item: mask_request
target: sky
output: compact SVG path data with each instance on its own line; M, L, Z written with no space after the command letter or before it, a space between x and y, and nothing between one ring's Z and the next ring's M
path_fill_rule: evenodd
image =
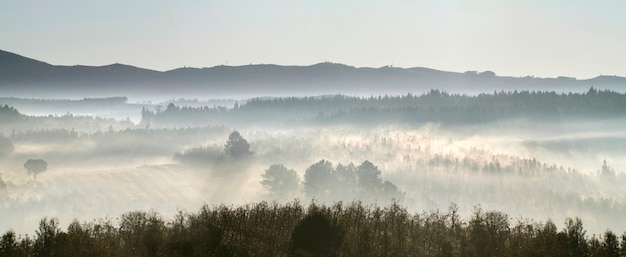
M78 0L35 1L0 0L0 49L57 65L103 65L119 63L163 71L183 67L210 67L218 65L276 64L283 65L308 65L328 61L359 67L379 67L389 65L400 67L424 67L457 72L490 70L501 76L572 77L583 79L604 75L626 76L626 0L581 1L577 0L473 1L432 1L300 0L267 0L259 1L219 0L204 1L126 0L90 1Z

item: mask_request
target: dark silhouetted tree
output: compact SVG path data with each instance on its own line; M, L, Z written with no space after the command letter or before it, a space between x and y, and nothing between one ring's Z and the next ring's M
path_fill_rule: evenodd
M605 232L604 236L604 240L601 245L600 248L600 256L605 257L620 257L620 244L618 238L611 230Z
M33 174L35 181L37 175L47 170L47 162L41 159L29 159L24 165L24 167L27 171L29 175Z
M0 239L0 256L22 256L23 254L24 253L20 253L19 248L18 241L16 237L16 235L14 231L10 230L5 233Z
M340 227L336 224L326 215L320 212L313 212L304 217L302 221L297 224L292 233L291 240L290 251L293 256L339 256L339 251L342 245L343 237Z
M230 134L224 149L226 154L234 158L239 158L246 157L252 155L252 153L250 150L250 146L248 142L242 137L238 131L234 131Z
M269 167L262 175L263 179L260 183L271 192L273 197L276 198L286 199L286 198L294 196L298 189L299 178L295 170L291 169L288 169L281 164L274 164Z
M36 256L56 256L55 252L56 252L57 237L61 232L58 222L55 218L49 219L45 218L40 221L38 232L36 231L37 238L35 241L34 248Z
M140 253L141 256L158 256L161 251L163 251L165 224L161 217L155 213L150 213L139 211L134 212L129 212L122 215L120 225L120 236L121 236L127 251L131 252Z
M626 256L626 232L625 230L623 235L622 233L622 240L621 247L619 251L620 256Z
M589 251L587 246L585 232L582 222L580 218L576 217L575 219L567 218L565 222L565 226L564 231L567 236L569 255L576 257L583 256L587 256Z

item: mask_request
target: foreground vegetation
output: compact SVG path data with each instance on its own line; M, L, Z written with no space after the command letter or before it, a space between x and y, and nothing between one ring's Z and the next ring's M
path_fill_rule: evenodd
M65 231L60 229L57 219L42 219L34 236L16 234L12 231L6 232L0 240L0 256L626 256L626 232L621 237L608 230L601 236L587 235L580 218L566 219L563 229L559 231L553 221L539 222L522 219L512 219L505 213L494 211L485 211L476 206L471 216L466 219L460 218L458 208L453 203L447 212L439 210L412 214L396 203L383 208L354 202L349 204L338 203L328 206L312 203L306 208L297 201L282 204L263 202L241 206L203 206L199 211L192 213L179 212L174 218L166 219L154 212L135 211L126 213L116 219L106 218L82 223L74 220Z

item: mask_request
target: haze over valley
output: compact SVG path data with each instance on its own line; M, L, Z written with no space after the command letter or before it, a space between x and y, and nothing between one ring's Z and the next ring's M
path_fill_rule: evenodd
M625 118L626 99L623 92L595 87L587 80L587 90L568 92L513 90L520 83L532 89L534 79L520 79L509 86L501 78L493 77L501 87L493 91L467 85L473 91L487 93L471 94L435 89L423 92L422 86L415 86L415 93L354 96L338 94L325 87L317 87L323 95L245 98L246 94L264 90L264 83L224 100L211 96L189 99L171 92L154 91L155 99L133 102L123 95L106 98L80 91L86 98L76 99L51 97L23 98L6 95L0 97L2 124L0 128L5 144L2 165L4 220L12 220L0 229L28 233L42 216L58 217L63 227L74 219L85 220L118 216L130 210L155 210L169 217L179 210L193 210L204 204L242 204L261 201L317 200L328 204L358 200L368 204L386 205L395 200L411 211L445 209L454 202L466 216L476 206L505 211L512 216L558 221L571 216L581 217L589 230L599 233L606 229L622 230L626 226L621 218L626 206L623 189L626 149ZM375 178L392 188L365 193L357 185L351 190L345 174L356 174L364 163L370 163L379 173ZM275 164L296 172L294 188L278 189L262 176ZM322 194L311 192L307 172L318 166L332 169L320 186L327 187ZM246 156L231 156L228 151L229 137L235 130L248 145ZM36 158L47 161L47 170L35 178L24 171L24 161ZM344 70L322 70L318 77L325 78L327 73L342 77ZM51 86L50 91L75 92L62 86ZM261 73L263 65L247 68ZM102 88L87 83L86 88ZM293 88L308 88L297 84Z
M182 2L137 0L92 2L62 0L53 2L0 2L0 175L0 256L450 256L626 256L626 34L625 3L617 1L584 2L366 1L230 1Z

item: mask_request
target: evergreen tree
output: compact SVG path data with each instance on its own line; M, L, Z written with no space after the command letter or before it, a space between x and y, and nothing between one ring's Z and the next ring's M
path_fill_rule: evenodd
M241 158L246 157L252 155L252 153L250 150L250 146L246 139L244 139L238 131L234 131L230 134L224 149L226 154L231 157L236 158Z

